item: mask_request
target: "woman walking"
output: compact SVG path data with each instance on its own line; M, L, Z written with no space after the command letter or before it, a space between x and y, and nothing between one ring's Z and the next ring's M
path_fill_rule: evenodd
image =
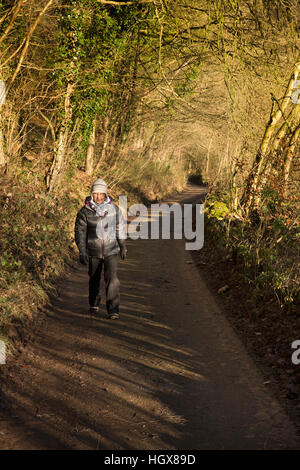
M108 196L106 183L101 179L97 179L92 186L91 196L87 197L84 205L79 211L76 218L75 227L75 241L79 251L79 260L83 265L88 265L89 283L89 304L91 313L99 311L100 301L100 285L102 269L104 266L104 276L106 296L106 307L108 318L113 319L119 319L119 313L120 294L119 289L120 284L117 274L117 268L118 254L120 253L121 259L126 259L127 251L125 243L126 236L124 219L121 211L117 205L113 203L112 197Z

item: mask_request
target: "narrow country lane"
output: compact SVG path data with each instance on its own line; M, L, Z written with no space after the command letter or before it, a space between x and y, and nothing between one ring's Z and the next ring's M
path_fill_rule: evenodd
M264 380L214 300L192 259L191 253L185 250L184 240L128 240L128 260L119 262L119 275L121 283L121 314L119 322L105 319L104 295L100 317L87 314L87 269L79 264L69 273L62 287L60 296L44 310L33 340L27 345L2 388L3 399L10 410L0 415L0 449L266 449L291 449L300 448L295 429L277 401L263 384ZM189 184L186 191L168 202L189 202L199 200L205 189Z

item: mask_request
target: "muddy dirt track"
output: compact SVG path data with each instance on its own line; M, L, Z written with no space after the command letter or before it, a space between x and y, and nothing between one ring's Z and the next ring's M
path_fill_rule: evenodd
M278 403L264 384L264 380L212 297L183 240L128 240L128 260L119 262L119 276L121 283L121 319L113 321L105 318L104 295L100 316L89 316L87 306L87 269L79 264L72 268L60 289L60 296L42 311L34 336L9 370L9 374L2 386L2 410L0 416L0 449L265 449L291 449L300 448L295 429ZM199 200L204 190L190 184L184 193L168 201L187 202Z

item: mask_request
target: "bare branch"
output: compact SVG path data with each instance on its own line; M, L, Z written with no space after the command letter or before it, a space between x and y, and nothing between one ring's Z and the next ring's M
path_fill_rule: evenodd
M0 45L9 33L13 26L13 22L14 23L16 19L20 9L23 3L24 3L23 0L19 0L19 1L12 9L10 13L12 13L12 17L10 21L8 26L0 39ZM5 14L4 18L4 20L6 16Z
M25 57L27 50L28 49L31 37L44 14L51 5L53 4L54 0L49 0L43 9L39 14L35 21L31 27L27 35L25 44L20 57L18 64L14 73L10 81L10 88L14 81L20 69Z
M52 135L53 141L55 144L56 138L54 127L49 118L43 114L41 110L38 110L39 113L44 119L48 124L49 127Z

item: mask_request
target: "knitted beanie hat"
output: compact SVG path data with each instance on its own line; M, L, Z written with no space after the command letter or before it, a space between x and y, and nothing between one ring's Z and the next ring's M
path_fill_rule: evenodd
M96 193L105 193L106 197L107 195L107 185L104 180L103 180L100 178L93 183L91 191L91 194Z

